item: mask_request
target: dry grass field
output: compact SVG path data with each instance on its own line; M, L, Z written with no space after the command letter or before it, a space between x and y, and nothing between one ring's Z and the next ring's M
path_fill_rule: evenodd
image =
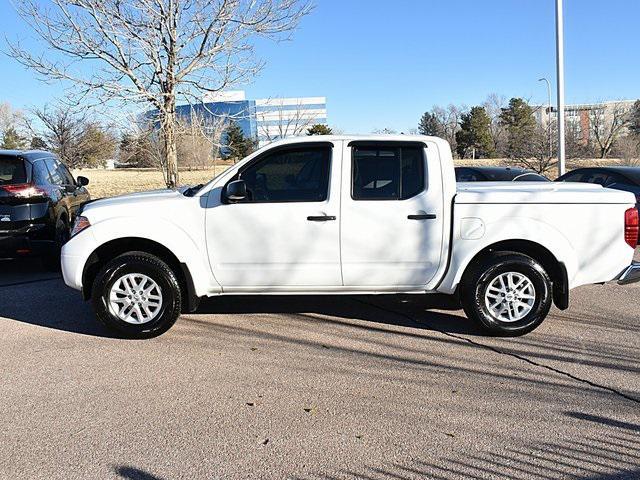
M101 198L135 192L165 188L162 174L159 170L145 169L122 169L114 170L92 169L74 170L74 175L83 175L90 179L89 190L93 198ZM180 184L185 185L194 185L208 182L216 175L227 169L230 165L220 165L213 169L186 171L180 171ZM602 160L598 159L590 159L586 160L573 160L568 162L568 169L590 166L623 165L622 161L611 159ZM487 159L476 160L467 159L463 160L455 160L456 165L463 166L500 166L509 165L505 159ZM553 170L546 175L550 178L555 178L557 172Z
M163 176L159 170L145 169L118 169L114 170L94 169L83 169L72 172L76 176L81 175L89 178L90 182L88 188L92 198L98 198L109 197L128 193L165 188ZM215 175L224 171L230 165L220 165L213 169L186 171L180 171L180 183L184 185L193 185L209 182Z

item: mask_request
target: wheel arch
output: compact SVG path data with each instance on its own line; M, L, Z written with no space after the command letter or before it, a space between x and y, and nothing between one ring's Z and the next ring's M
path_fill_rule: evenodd
M139 251L151 254L161 259L172 269L179 281L183 297L183 303L187 311L191 312L197 309L199 298L196 293L193 278L187 264L181 261L170 249L156 241L140 237L125 237L111 240L102 244L92 252L85 263L82 275L83 296L86 301L90 298L94 281L99 271L107 262L118 256L131 251Z
M478 262L485 258L487 254L495 252L513 252L523 254L528 256L540 263L551 278L554 304L561 310L567 309L569 305L569 282L566 264L561 261L546 247L534 241L518 239L516 240L505 240L494 243L485 247L476 253L466 266L461 276L462 277Z

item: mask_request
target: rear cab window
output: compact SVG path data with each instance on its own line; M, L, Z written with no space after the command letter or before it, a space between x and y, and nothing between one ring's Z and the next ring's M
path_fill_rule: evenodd
M414 197L425 190L426 183L425 176L425 161L423 147L418 145L390 145L353 145L352 150L352 199L357 200L402 200Z
M0 185L14 185L27 183L28 180L27 175L27 171L25 166L25 162L21 157L2 155L0 158Z

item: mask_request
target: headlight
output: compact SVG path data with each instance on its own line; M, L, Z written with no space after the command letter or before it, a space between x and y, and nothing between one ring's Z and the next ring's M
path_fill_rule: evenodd
M89 219L83 216L77 216L74 223L71 233L71 237L75 236L76 235L87 228L91 226Z

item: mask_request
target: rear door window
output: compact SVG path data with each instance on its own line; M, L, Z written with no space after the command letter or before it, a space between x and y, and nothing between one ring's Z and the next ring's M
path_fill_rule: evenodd
M27 174L24 160L15 156L0 156L0 185L19 184L27 183Z
M410 198L425 190L425 161L422 147L388 145L390 146L354 146L352 152L352 199L357 200L401 200Z
M65 179L61 174L58 168L58 162L52 158L47 158L45 162L49 172L52 184L61 186L65 184Z
M33 163L33 182L38 186L44 186L49 184L50 180L49 173L43 160L38 160Z

